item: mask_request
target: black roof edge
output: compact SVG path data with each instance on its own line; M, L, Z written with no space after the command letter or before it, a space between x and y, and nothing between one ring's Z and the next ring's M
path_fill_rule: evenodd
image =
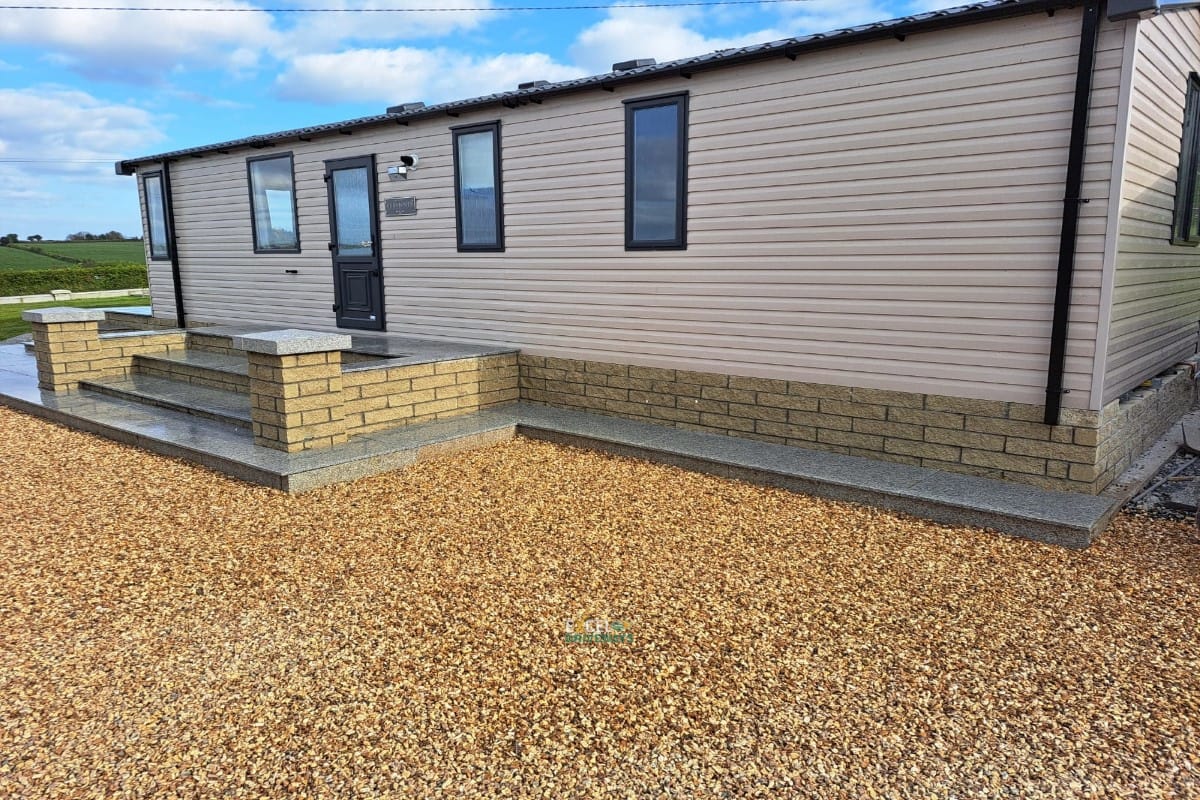
M1160 14L1190 10L1200 8L1200 0L1155 0L1109 0L1108 7L1108 18L1111 22L1126 19L1147 19Z
M1109 21L1115 21L1127 19L1146 19L1156 15L1159 11L1159 5L1158 0L1108 0L1107 14Z
M880 39L892 38L903 39L910 35L1082 5L1083 0L987 0L981 2L823 33L721 51L633 69L623 72L603 74L468 99L437 104L399 113L390 113L284 131L120 161L116 165L117 174L133 175L138 165L222 150L259 146L310 135L443 116L495 105L514 105L598 87L607 89L631 83L675 75L691 76L700 72L766 60L782 56L794 59L801 54ZM1157 7L1157 0L1123 0L1127 3L1154 3Z

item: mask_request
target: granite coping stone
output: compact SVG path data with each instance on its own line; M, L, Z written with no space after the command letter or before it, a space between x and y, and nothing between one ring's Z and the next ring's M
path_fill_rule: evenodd
M158 452L191 460L243 479L294 492L394 469L414 461L423 448L436 448L447 443L492 441L515 433L637 457L811 494L903 512L948 524L981 527L1066 547L1084 548L1102 531L1119 505L1112 498L1054 491L966 475L663 426L598 414L526 403L514 403L459 416L355 436L344 444L292 454L255 446L249 431L231 425L89 392L55 393L38 389L34 359L18 346L0 346L0 403Z
M390 333L355 332L350 335L350 345L339 349L366 356L375 356L374 360L343 363L343 372L355 372L417 365L442 361L519 353L518 347L504 344L479 344L449 340L431 340ZM189 334L230 339L233 347L239 346L233 341L236 337L275 331L271 327L252 325L221 325L188 328Z
M297 329L283 329L256 333L252 333L232 336L232 343L235 348L251 352L275 355L293 355L346 350L350 347L352 339L349 335Z
M170 336L185 333L185 329L175 328L158 328L154 329L150 329L101 333L99 338L102 340L118 340L143 337L149 337Z
M22 312L22 320L33 323L54 324L81 322L99 322L105 320L105 311L101 309L85 309L69 307L50 307L52 308L35 309Z
M153 317L152 306L147 305L145 306L128 306L108 307L101 309L107 313L141 317Z

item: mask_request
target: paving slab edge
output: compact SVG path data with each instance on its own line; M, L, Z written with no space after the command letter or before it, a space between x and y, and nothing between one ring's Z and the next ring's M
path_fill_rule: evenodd
M1084 549L1102 532L1121 504L1107 497L1107 507L1083 525L1047 520L1011 511L973 507L885 487L868 487L830 476L809 476L764 465L746 465L646 442L636 443L636 422L601 416L602 424L629 428L627 437L577 429L590 415L519 403L473 415L472 422L464 426L465 416L425 423L432 435L413 435L414 426L363 437L378 440L381 436L410 437L414 440L364 457L348 455L317 466L278 470L153 437L6 395L0 395L0 404L168 457L179 458L243 480L289 493L299 493L408 466L423 458L466 450L519 434L547 441L590 448L615 454L678 466L685 469L908 514L945 524L988 528L998 532L1071 549ZM688 433L653 425L655 438Z
M815 479L766 468L743 466L691 454L684 454L643 445L633 445L593 435L564 431L537 423L518 422L518 433L533 438L560 444L586 447L617 455L643 459L727 478L780 488L819 497L899 512L945 524L985 528L1001 533L1074 550L1086 549L1106 527L1119 506L1114 502L1091 526L1076 526L1065 523L1054 523L1018 514L972 508L877 488L868 489L835 479Z

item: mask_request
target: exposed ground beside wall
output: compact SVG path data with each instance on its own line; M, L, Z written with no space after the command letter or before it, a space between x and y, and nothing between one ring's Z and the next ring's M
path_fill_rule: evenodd
M0 795L8 797L502 798L857 798L861 797L1188 798L1200 792L1199 640L1200 552L1191 525L1121 516L1093 548L1076 552L601 454L524 439L299 496L287 495L0 409L0 710ZM581 629L590 616L621 622L632 642L566 642L565 624Z
M1024 483L1059 490L1097 494L1191 405L1194 388L1187 368L1169 370L1151 387L1123 401L1112 401L1100 412L1063 409L1061 426L1044 426L1042 406L1017 403L899 392L535 356L520 355L520 394L524 400L650 421L656 423Z

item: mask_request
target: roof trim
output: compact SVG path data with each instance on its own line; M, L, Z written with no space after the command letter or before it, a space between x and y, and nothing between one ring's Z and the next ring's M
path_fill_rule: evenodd
M119 161L115 165L117 174L132 175L139 165L201 156L206 153L245 148L262 148L284 141L387 124L401 124L441 116L455 116L466 111L497 105L513 108L543 99L594 88L611 90L621 85L675 75L691 78L696 73L766 60L783 56L793 60L805 53L874 40L892 38L904 40L908 35L1077 6L1082 0L987 0L978 3L818 34L725 50L679 60L446 103L268 134ZM1125 0L1134 3L1157 3L1157 0Z
M1112 21L1131 19L1148 19L1161 14L1190 10L1200 8L1200 0L1109 0L1108 7L1108 19Z

